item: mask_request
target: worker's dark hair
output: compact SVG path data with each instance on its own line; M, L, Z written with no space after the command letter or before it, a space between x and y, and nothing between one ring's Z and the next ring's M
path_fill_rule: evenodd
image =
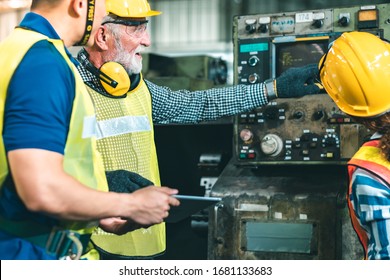
M54 6L59 3L63 1L64 0L32 0L31 6L31 10L32 9L36 8L42 5L45 5Z
M390 112L387 113L374 118L362 118L354 117L355 120L371 130L379 133L383 135L380 142L380 148L384 157L389 161L390 161Z

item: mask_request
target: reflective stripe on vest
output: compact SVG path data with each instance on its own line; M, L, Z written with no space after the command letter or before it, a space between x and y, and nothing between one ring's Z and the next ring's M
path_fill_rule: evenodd
M135 172L148 179L158 186L160 185L157 157L154 140L154 133L152 119L151 96L145 83L142 79L140 84L128 94L126 98L111 98L104 96L90 88L88 90L95 104L99 135L98 145L98 149L102 154L105 167L107 171L123 169ZM92 239L95 245L109 253L118 255L138 257L154 256L162 253L166 249L165 240L165 224L163 223L145 229L141 229L119 236L107 233L99 229L93 234Z
M130 133L146 131L150 131L151 127L147 116L125 116L123 117L114 118L106 120L102 120L96 123L97 127L94 132L90 131L91 135L89 136L94 136L97 140Z
M349 210L351 218L352 224L363 246L364 250L365 259L367 259L367 255L368 239L366 232L362 229L359 223L358 218L355 214L354 208L350 199L352 192L352 177L354 172L358 167L363 169L371 173L380 178L385 182L390 183L390 163L383 157L379 148L379 140L371 140L371 141L364 143L362 147L357 151L353 157L348 163L348 172L350 181L348 190L348 194L347 198Z
M32 45L41 40L47 40L52 43L64 58L75 75L76 87L76 92L73 106L69 132L65 148L64 159L64 170L73 177L82 183L94 189L108 192L108 188L105 176L103 163L100 155L97 151L96 142L95 138L83 138L84 122L87 119L94 116L94 109L93 105L80 76L76 68L66 54L62 40L53 40L41 34L28 30L16 28L9 37L0 44L1 53L9 54L0 58L0 67L2 70L2 75L0 75L0 84L2 85L0 89L0 129L3 130L3 123L5 100L9 83L18 65ZM65 229L77 230L80 234L91 233L97 225L98 221L94 222L67 221L60 224ZM3 139L0 134L0 186L2 186L5 178L9 172ZM1 224L9 231L13 226L14 221L9 220ZM31 221L26 221L24 231L28 232L31 226ZM18 221L14 228L20 229L23 221ZM36 223L34 226L39 228L42 225Z

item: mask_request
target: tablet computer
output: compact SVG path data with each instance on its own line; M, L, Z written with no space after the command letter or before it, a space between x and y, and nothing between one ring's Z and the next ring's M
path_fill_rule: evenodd
M180 206L173 206L170 208L169 215L164 221L168 223L173 223L178 222L200 211L221 201L223 199L216 197L195 196L185 195L174 195L180 202Z

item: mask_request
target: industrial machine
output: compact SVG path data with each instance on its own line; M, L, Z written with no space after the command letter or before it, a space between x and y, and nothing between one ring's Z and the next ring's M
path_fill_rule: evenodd
M322 94L292 99L278 99L263 107L234 117L233 156L211 190L210 195L224 198L223 202L210 211L208 242L208 259L362 259L362 250L350 223L345 197L347 182L346 163L371 133L366 129L341 112L324 91ZM383 38L390 39L390 4L359 6L269 14L240 15L233 18L234 64L234 84L254 84L279 75L287 69L317 62L327 50L329 44L344 32L357 30L369 32Z
M194 90L202 90L212 88L212 87L225 85L227 81L227 63L223 59L216 57L201 55L180 56L172 57L150 53L143 55L143 71L145 78L159 85L163 85L175 90L183 89Z

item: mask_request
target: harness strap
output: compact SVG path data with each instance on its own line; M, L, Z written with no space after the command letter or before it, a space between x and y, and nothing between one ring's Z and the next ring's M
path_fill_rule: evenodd
M52 232L48 234L43 234L34 236L26 237L25 239L37 246L45 248L47 253L56 256L57 259L63 259L68 257L71 259L79 259L84 254L88 244L90 240L91 234L80 234L74 231L68 230L57 230L53 228Z
M46 249L47 253L54 256L59 259L62 259L69 256L72 259L78 259L86 250L92 233L81 234L75 231L62 228L45 225L30 220L24 221L15 221L7 220L0 214L0 230L11 235L28 241L35 245Z

